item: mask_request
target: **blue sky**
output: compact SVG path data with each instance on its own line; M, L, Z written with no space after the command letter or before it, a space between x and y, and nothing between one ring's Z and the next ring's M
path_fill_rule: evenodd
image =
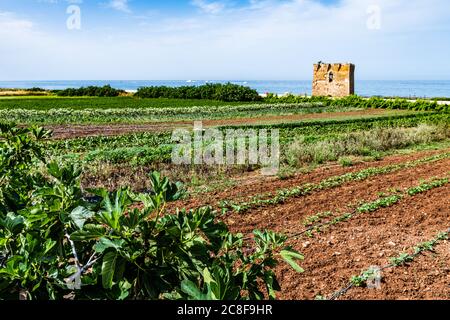
M306 80L312 77L312 64L320 60L334 62L352 62L357 64L357 79L395 80L404 79L450 79L450 4L448 0L174 0L155 1L131 0L0 0L0 80L80 80L85 79L164 80L187 79ZM80 29L68 29L67 20L73 18L72 12L66 13L70 5L80 9Z

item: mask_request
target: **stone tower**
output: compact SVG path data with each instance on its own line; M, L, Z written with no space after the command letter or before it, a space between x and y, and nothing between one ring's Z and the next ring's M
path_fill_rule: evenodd
M314 64L314 72L312 88L312 96L319 96L344 97L354 94L354 79L355 65L350 63L337 63L331 64L319 62L318 64Z

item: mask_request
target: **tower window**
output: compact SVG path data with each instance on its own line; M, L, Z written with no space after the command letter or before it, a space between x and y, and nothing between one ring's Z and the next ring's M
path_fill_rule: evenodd
M328 81L331 82L333 81L334 77L333 73L331 71L328 75Z

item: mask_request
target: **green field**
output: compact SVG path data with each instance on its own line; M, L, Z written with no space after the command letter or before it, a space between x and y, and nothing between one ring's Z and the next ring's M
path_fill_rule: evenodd
M214 106L237 105L246 104L241 102L226 102L206 100L194 100L172 99L158 98L160 99L142 99L131 97L105 97L101 98L95 97L64 97L53 96L49 97L0 97L0 109L18 109L39 110L62 109L74 109L78 110L87 109L101 109L132 108L136 109L149 108L170 108L200 106Z
M236 299L244 291L244 298L263 299L259 284L266 283L272 299L276 297L277 286L271 287L274 275L270 267L281 263L301 274L303 256L297 249L285 246L288 237L268 231L254 231L253 235L232 234L221 219L229 216L244 228L251 221L273 221L285 228L287 221L274 216L288 202L297 198L342 187L357 182L371 184L371 179L423 166L438 166L448 161L450 144L450 115L448 108L427 102L368 100L352 97L340 100L295 98L276 99L272 97L259 103L231 103L203 100L141 99L128 97L106 98L0 98L0 147L0 293L2 299L15 299L24 292L29 299L65 299L69 294L79 299L144 299L217 298L210 289L199 289L198 279L206 279L202 286L225 282L227 288L217 293L222 299ZM247 162L237 165L173 164L172 155L176 142L172 141L172 130L181 125L190 130L194 120L205 120L205 127L213 127L224 133L231 129L273 129L279 131L280 145L279 171L274 178L258 174L262 166ZM402 193L381 183L378 200L354 199L358 216L394 206L407 194L411 197L446 186L448 179L441 171L439 178L420 181ZM311 237L356 218L356 212L308 212L310 227L304 234ZM190 212L169 204L175 201L184 201L194 207ZM394 154L402 159L379 166L376 162ZM303 173L314 173L321 177L317 182L304 181ZM204 140L197 148L203 153L211 144ZM300 219L296 218L291 225L304 229ZM262 212L268 212L270 219L261 219ZM293 214L303 206L300 199ZM78 280L82 289L74 290ZM55 136L43 126L55 130ZM261 230L272 230L265 224ZM74 264L78 258L84 263ZM426 152L416 157L415 152Z

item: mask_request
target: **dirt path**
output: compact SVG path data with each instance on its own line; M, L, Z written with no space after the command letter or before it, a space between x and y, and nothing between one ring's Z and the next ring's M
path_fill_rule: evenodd
M55 125L47 125L46 128L53 130L55 139L66 139L79 137L98 136L111 136L132 133L170 131L177 128L193 128L193 121L172 121L170 122L157 122L141 124L117 124L79 125L75 124ZM267 116L259 116L244 118L225 119L215 120L203 120L203 127L265 124L293 122L305 120L324 119L335 119L351 117L365 117L380 116L392 114L392 110L376 109L369 109L367 110L362 110L342 112L318 113L306 114ZM396 110L396 114L406 113L409 111Z

